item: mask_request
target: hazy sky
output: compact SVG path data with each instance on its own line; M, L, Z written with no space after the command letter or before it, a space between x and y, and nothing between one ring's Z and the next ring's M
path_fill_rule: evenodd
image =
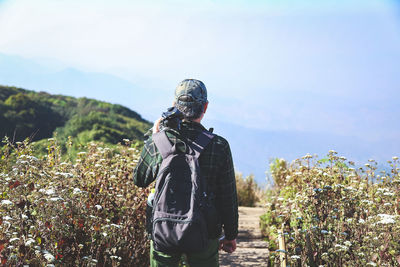
M0 53L23 56L55 68L72 67L86 71L108 73L127 79L140 87L172 92L180 80L189 77L201 79L209 89L211 118L257 128L277 130L330 132L334 134L360 136L370 140L400 137L399 113L400 81L400 8L396 1L375 0L311 1L166 1L140 1L24 0L12 1L2 0L0 4ZM134 97L133 93L120 98Z

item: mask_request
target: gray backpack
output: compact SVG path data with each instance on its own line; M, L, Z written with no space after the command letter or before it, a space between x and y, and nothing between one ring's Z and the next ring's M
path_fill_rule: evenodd
M165 131L161 131L153 135L153 139L163 159L157 176L153 206L151 226L152 226L151 232L154 248L158 251L169 253L179 252L184 253L197 252L205 249L208 244L208 237L206 213L206 208L208 201L206 180L201 177L198 159L202 151L212 139L214 135L208 132L201 132L194 142L185 142L185 147L183 151L170 143Z

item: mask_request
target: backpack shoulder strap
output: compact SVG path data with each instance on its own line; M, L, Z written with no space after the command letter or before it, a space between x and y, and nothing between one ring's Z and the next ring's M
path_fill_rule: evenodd
M173 147L164 130L159 132L155 133L152 136L152 138L156 146L161 154L163 159L165 158L172 153L172 147Z
M192 143L193 145L192 147L195 152L195 155L198 157L203 150L215 136L215 135L211 133L206 131L202 131L198 136L194 142Z

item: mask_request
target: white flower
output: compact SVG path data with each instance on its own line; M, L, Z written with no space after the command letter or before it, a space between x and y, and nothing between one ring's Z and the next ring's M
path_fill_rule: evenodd
M350 191L355 191L355 189L351 186L349 186L344 189Z
M74 194L79 194L83 192L78 188L74 188L73 193Z
M49 199L51 200L49 201L53 201L64 200L62 198L58 197L53 197Z
M394 196L394 193L390 192L386 192L382 194L385 196Z
M102 208L102 206L100 205L95 205L95 207L97 210L101 210Z
M364 224L365 222L365 220L361 218L360 218L358 222L361 224Z
M55 259L55 257L51 254L47 252L47 253L44 254L44 256L48 262L53 262Z
M105 237L107 237L107 233L105 232L104 232L101 234Z
M344 244L345 246L349 247L353 244L349 241L345 241Z
M53 188L51 188L47 190L44 192L48 195L52 195L56 193L55 192Z
M25 246L29 246L34 243L35 243L35 240L31 238L30 238L26 240L25 245Z
M392 157L392 158L394 161L400 159L396 156Z
M1 203L1 205L12 205L13 203L9 200L2 200Z
M377 224L394 224L395 222L395 220L396 216L394 215L383 214L379 214L376 216L380 217L380 221L377 222Z
M300 259L302 258L298 255L294 255L290 257L292 258L290 259L295 260Z
M336 248L340 250L347 251L348 249L348 247L343 245L337 244L336 243L335 248Z

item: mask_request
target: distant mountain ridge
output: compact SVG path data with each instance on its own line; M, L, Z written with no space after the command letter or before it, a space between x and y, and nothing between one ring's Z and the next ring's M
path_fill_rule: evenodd
M0 84L10 86L16 86L33 90L50 92L54 94L61 94L76 97L85 97L107 102L120 104L138 110L144 118L151 118L152 110L149 104L145 100L150 98L153 106L163 106L163 102L168 95L161 95L164 91L145 88L145 89L127 80L117 76L105 73L91 72L81 70L67 66L60 62L52 62L48 66L36 60L13 55L8 55L0 53Z
M5 86L0 86L0 137L8 136L16 141L20 141L28 137L33 141L37 141L46 138L52 137L56 131L59 138L66 139L69 135L82 143L93 140L101 141L106 143L115 144L125 139L138 140L143 140L143 135L152 124L142 118L140 114L121 105L85 98L76 98L68 96L58 95L54 95L43 92L36 92L20 88Z

